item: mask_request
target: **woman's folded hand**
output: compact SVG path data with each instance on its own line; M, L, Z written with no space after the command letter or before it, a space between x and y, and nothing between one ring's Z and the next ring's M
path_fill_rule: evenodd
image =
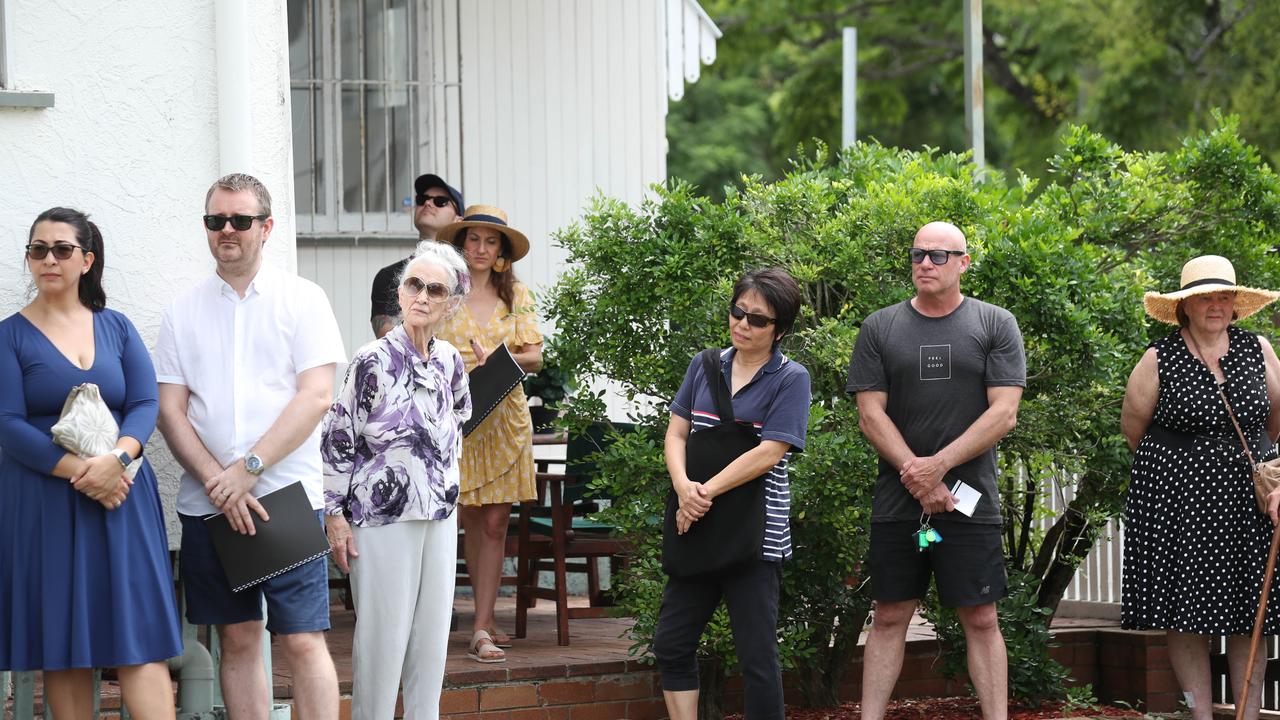
M124 475L119 461L114 455L108 454L87 459L83 466L70 480L71 485L78 491L99 502L109 510L119 507L127 495L130 483Z
M699 519L710 509L712 501L704 484L690 481L685 481L678 491L680 510L684 512L693 520Z

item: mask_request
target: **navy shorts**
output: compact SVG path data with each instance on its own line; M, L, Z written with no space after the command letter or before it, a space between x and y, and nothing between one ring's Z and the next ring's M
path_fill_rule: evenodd
M976 606L996 602L1005 596L1007 585L1000 525L949 521L943 518L934 518L932 525L942 537L942 542L931 544L929 551L919 552L914 534L921 527L918 521L872 522L871 528L870 565L873 599L886 603L925 598L931 576L935 578L941 604L948 607Z
M262 603L265 594L267 609L267 630L274 634L293 634L328 630L330 626L327 556L320 557L280 575L239 592L233 592L219 561L203 518L179 514L183 530L179 559L179 573L184 591L187 621L194 625L224 625L263 620ZM323 523L322 514L318 512L317 519Z

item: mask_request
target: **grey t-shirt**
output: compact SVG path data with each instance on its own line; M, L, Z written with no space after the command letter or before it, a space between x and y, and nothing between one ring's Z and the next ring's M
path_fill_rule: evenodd
M862 325L850 363L847 392L877 391L888 392L887 413L915 455L932 456L959 436L989 408L986 389L993 386L1026 386L1024 344L1015 318L1007 310L966 296L958 308L945 317L933 318L921 314L907 301L874 312ZM945 514L949 519L979 523L1001 523L996 480L995 447L948 472L946 485L962 480L983 494L971 519L956 511ZM872 522L919 519L922 508L901 483L899 471L881 457L873 502Z

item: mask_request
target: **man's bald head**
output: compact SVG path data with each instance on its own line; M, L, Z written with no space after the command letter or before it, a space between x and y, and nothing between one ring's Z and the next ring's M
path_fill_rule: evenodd
M915 246L920 247L967 251L967 242L965 236L961 230L951 223L943 221L934 221L925 225L918 230L915 236Z
M919 261L912 259L912 276L918 297L942 299L944 305L954 302L958 304L960 297L959 285L960 277L968 268L970 261L967 251L966 238L959 228L949 222L935 221L925 225L918 230L914 239L913 250L934 251L948 251L935 261L927 252Z

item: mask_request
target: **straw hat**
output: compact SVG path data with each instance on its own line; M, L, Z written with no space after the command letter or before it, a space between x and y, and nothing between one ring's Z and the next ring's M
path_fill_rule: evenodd
M463 218L448 225L439 231L438 237L461 248L462 242L461 232L469 227L487 227L497 230L507 237L511 246L512 256L506 259L510 262L514 262L524 257L530 249L530 242L524 234L508 225L507 214L502 210L494 206L484 205L472 205L467 208Z
M1236 292L1234 308L1238 319L1243 319L1257 312L1280 297L1280 292L1276 292L1237 285L1234 268L1228 259L1215 255L1204 255L1192 259L1185 264L1181 273L1181 286L1179 290L1163 294L1148 291L1144 296L1144 305L1147 313L1155 319L1169 324L1178 325L1177 306L1181 300L1194 295L1222 292Z

